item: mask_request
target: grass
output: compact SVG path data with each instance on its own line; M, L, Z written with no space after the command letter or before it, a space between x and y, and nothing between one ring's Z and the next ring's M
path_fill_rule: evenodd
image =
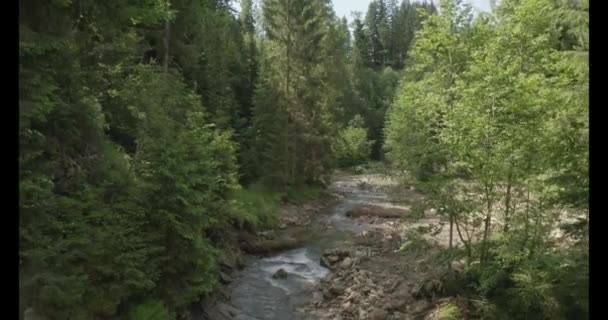
M439 308L437 315L437 319L444 320L457 320L461 318L461 314L459 308L455 305L451 303L447 302L440 305Z
M282 198L282 194L278 192L272 191L260 184L255 184L245 188L241 188L233 191L229 197L229 213L232 219L236 222L239 227L249 229L255 229L272 227L278 220L277 214L280 204Z
M278 221L278 213L281 203L291 203L295 205L300 205L326 196L324 189L318 186L304 186L290 189L285 192L281 192L275 191L265 186L261 183L257 183L244 188L240 188L230 193L228 203L228 212L232 221L236 222L238 227L250 230L266 229L275 226Z
M132 308L129 313L128 320L166 320L175 319L175 317L169 313L168 309L158 300L153 299L149 299L143 303L137 305Z
M318 199L324 196L324 192L323 188L316 186L303 186L301 187L297 187L288 189L283 195L282 198L283 201L298 205L310 201Z

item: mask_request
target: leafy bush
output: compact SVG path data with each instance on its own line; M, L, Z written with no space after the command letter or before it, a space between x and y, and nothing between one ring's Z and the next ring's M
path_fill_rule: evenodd
M439 320L458 320L462 317L460 309L455 305L449 302L445 302L439 305L437 312L437 317L435 317Z
M282 194L274 191L272 191L260 184L255 184L245 188L240 188L231 192L229 196L229 200L228 211L231 217L236 223L239 228L254 229L269 227L276 223L277 219L277 212L281 200Z
M335 142L335 152L338 163L339 166L344 167L352 166L364 163L369 159L373 141L369 141L367 137L367 130L362 125L362 121L360 116L356 116L347 127L340 130Z
M158 300L153 300L151 299L135 306L131 309L128 315L128 320L172 320L176 318L173 315L169 313L168 309L164 306L162 302Z

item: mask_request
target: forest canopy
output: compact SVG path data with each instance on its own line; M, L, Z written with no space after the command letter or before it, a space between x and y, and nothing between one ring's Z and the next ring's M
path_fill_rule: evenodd
M501 0L487 13L474 14L468 2L461 0L421 1L372 0L366 12L355 14L350 21L335 14L330 0L240 0L238 13L232 0L24 0L19 2L19 283L20 313L31 307L50 319L147 319L151 309L173 318L217 287L221 235L226 229L270 226L276 201L304 187L325 187L335 169L382 161L396 176L419 183L465 245L464 254L477 295L489 303L485 316L500 319L588 319L589 125L589 41L588 0ZM578 240L566 248L559 247L549 235L560 224ZM248 210L247 200L257 204L258 211Z

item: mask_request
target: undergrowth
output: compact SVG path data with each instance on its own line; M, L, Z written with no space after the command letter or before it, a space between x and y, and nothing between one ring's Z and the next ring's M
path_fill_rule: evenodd
M235 190L230 194L228 211L238 227L253 230L272 227L277 221L277 214L282 197L282 194L271 190L259 184L255 184L246 188L242 188Z

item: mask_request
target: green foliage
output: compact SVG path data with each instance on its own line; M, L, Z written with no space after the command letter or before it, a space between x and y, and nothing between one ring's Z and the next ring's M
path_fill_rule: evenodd
M324 192L322 187L314 185L310 186L303 186L291 188L286 191L283 197L283 201L289 202L295 204L301 204L310 201L318 199L323 196L324 196Z
M151 299L135 306L131 309L128 315L128 320L168 320L175 319L175 317L171 315L167 309L162 303L161 301Z
M440 304L437 311L437 319L446 320L458 320L462 318L460 310L457 306L451 303L448 302Z
M345 19L338 19L326 0L263 1L263 15L255 21L253 1L243 1L239 18L232 14L228 1L117 1L86 2L25 0L19 3L19 103L20 312L30 307L52 319L85 319L114 317L146 295L159 298L132 307L130 318L169 318L215 287L218 253L211 236L232 225L254 229L273 226L280 201L299 203L320 197L335 158L340 165L363 164L368 158L383 159L382 146L395 169L420 179L433 207L455 219L469 262L487 313L513 318L584 318L588 316L588 116L588 1L504 0L493 13L472 20L470 8L461 1L441 1L440 15L432 3L373 0L364 19L354 19L352 43ZM577 244L558 252L549 235L560 219L555 212L566 209L578 222L568 225L568 233L576 236ZM501 233L489 227L500 212L505 220ZM413 253L428 249L421 241L413 240ZM236 181L261 182L242 189Z
M174 310L198 298L198 294L211 290L215 282L214 249L205 235L206 231L228 219L216 209L223 208L226 196L236 183L235 146L229 133L214 128L201 105L201 98L172 72L163 75L154 65L138 65L136 57L141 54L142 39L138 26L155 24L165 12L164 1L132 3L111 1L79 7L82 16L73 18L63 4L25 2L21 4L24 14L20 18L20 148L20 310L30 307L52 319L85 319L113 316L136 297L155 291L169 310Z
M346 167L365 163L369 158L373 141L369 141L367 137L367 133L364 127L362 127L362 118L358 116L350 122L352 123L349 126L339 131L335 144L335 153L339 166Z
M273 226L277 221L277 214L282 195L278 192L272 191L260 184L256 184L243 188L232 191L229 197L229 207L228 212L237 225L246 229L261 229Z
M588 79L586 55L586 35L580 31L586 26L585 7L546 0L504 1L497 7L493 16L483 16L471 21L470 8L461 1L441 1L441 13L427 18L417 36L396 101L389 114L385 132L387 156L395 168L407 172L418 179L439 213L447 213L456 227L458 236L464 241L470 267L470 277L474 279L479 295L488 301L485 317L501 319L547 319L586 318L588 299L584 293L577 298L564 299L563 278L577 292L588 286L587 266L580 260L576 260L582 271L578 278L558 277L573 263L570 256L585 252L588 186L588 152L587 139ZM556 213L565 209L578 219L569 230L579 244L558 249L551 235L561 217ZM571 17L558 27L555 22L565 16ZM579 35L574 46L570 31ZM566 132L575 139L562 136ZM495 228L498 220L502 228Z
M253 132L254 162L258 163L257 177L268 180L272 184L283 189L304 184L314 184L326 180L329 173L331 160L330 145L332 134L330 102L336 98L332 93L326 101L320 88L327 88L335 93L331 85L323 86L333 75L328 72L321 56L326 47L334 44L324 42L329 31L331 14L323 1L297 1L288 2L280 1L265 1L263 7L268 39L263 42L265 52L254 100Z

